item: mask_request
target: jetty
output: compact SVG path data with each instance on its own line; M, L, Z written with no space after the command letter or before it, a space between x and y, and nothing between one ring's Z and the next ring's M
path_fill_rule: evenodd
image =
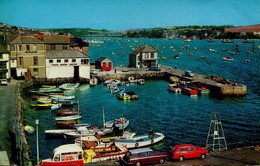
M166 79L166 80L170 78L170 76L174 76L186 81L194 81L199 82L204 86L208 88L213 95L230 96L243 96L247 94L247 86L242 84L236 83L232 81L225 79L212 76L207 76L195 73L193 73L195 77L191 77L185 76L185 72L184 70L176 69L173 67L168 66L160 65L161 71L150 71L147 69L132 68L122 67L116 67L112 70L108 71L94 70L91 73L91 77L96 77L99 81L103 81L109 79L129 80L128 79L128 77L133 77L136 79L144 78L145 79Z

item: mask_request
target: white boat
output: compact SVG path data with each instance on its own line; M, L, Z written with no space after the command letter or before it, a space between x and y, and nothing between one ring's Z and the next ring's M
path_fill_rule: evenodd
M24 128L24 129L28 134L32 134L34 132L34 128L32 126L26 125Z
M145 81L144 79L138 79L137 82L139 85L144 85Z
M91 87L96 86L98 82L97 78L93 78L91 79L90 80L90 85Z
M161 133L157 133L153 134L148 134L136 136L132 135L132 138L128 139L115 139L114 141L116 146L125 146L129 149L133 148L137 148L151 145L159 142L164 139L164 135Z
M123 118L123 124L122 122L122 118L118 119L117 119L109 121L105 123L105 126L109 128L114 126L113 125L115 125L117 127L119 127L119 130L122 130L124 126L124 129L128 127L130 123L128 119Z
M59 86L60 89L67 90L73 90L77 88L80 84L78 83L64 83L66 84L61 84L63 85Z
M62 104L56 104L52 106L51 105L51 109L52 111L57 110L61 108Z
M43 99L37 99L37 103L44 104L50 104L52 101L52 99L48 99L47 98Z
M70 116L56 117L55 120L57 121L61 121L74 120L79 119L82 117L79 115L72 115L74 116Z
M181 88L176 85L178 84L168 84L168 86L169 90L174 92L177 93L181 93L182 88L181 90Z
M103 41L94 39L90 40L88 39L83 40L88 43L101 44L105 42Z
M136 81L134 77L128 77L128 81L131 83L136 83Z
M74 95L70 96L56 95L49 95L52 99L57 100L74 100L75 98L75 96Z
M76 131L76 129L56 129L52 130L45 130L45 135L48 136L62 136L64 133Z
M89 128L83 127L78 127L76 131L70 132L63 134L67 137L74 137L72 138L79 137L89 136L98 135L103 135L108 134L113 132L113 128L105 128L93 127Z

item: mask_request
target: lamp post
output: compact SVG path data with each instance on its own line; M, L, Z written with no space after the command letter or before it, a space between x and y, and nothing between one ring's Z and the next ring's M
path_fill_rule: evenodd
M36 130L37 144L37 165L39 165L39 149L38 136L38 129L39 121L37 118L35 122L36 126Z

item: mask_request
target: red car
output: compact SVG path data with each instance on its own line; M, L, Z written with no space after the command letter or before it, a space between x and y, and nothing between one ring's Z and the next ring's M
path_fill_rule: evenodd
M162 164L168 159L168 155L162 152L158 152L151 150L153 149L147 148L139 148L141 149L136 149L130 150L126 153L122 160L120 160L120 165L134 165L139 166L145 164L149 164L158 163Z
M184 159L197 158L205 159L209 151L201 147L195 147L194 145L190 144L184 144L182 145L176 145L170 148L169 153L169 157L173 159L178 159L179 161L183 161Z

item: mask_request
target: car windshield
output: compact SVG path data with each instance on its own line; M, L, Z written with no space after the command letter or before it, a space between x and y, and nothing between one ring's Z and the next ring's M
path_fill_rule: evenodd
M174 152L176 149L174 146L171 150Z

